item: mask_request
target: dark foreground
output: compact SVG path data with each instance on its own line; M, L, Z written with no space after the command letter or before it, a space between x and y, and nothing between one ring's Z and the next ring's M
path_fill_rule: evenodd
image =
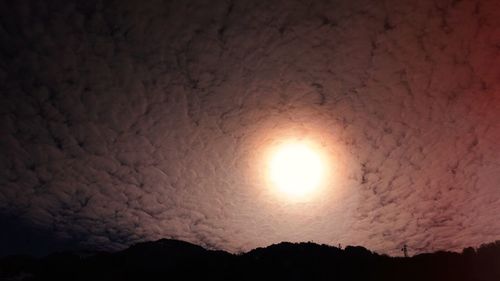
M482 246L478 249L467 248L461 253L440 252L429 254L423 254L408 258L397 258L380 255L371 252L362 247L347 247L343 250L333 247L311 243L283 243L253 250L241 255L234 255L220 251L210 251L198 246L175 240L160 240L155 242L141 243L117 253L102 253L89 256L73 253L59 253L40 259L25 257L8 257L0 259L0 280L441 280L479 280L500 281L500 241Z

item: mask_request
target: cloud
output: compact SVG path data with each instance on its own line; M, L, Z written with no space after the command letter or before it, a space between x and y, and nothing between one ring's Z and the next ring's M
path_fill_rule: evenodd
M236 252L284 240L363 245L384 253L399 254L400 244L407 243L412 251L454 250L500 238L499 209L500 110L497 35L500 29L497 16L500 6L493 1L432 2L390 1L384 4L371 1L349 1L333 3L290 1L255 2L193 1L140 3L132 1L75 3L71 1L57 4L47 2L4 4L0 33L2 64L0 68L1 103L0 213L19 216L34 225L49 229L93 247L118 249L135 242L169 237ZM336 159L331 186L320 200L298 204L287 203L268 194L262 178L261 156L267 147L280 139L296 136L317 140Z

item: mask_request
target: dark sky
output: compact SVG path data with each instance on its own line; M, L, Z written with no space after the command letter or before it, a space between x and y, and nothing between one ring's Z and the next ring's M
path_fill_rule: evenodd
M44 253L64 248L120 249L137 242L165 238L181 239L208 247L237 252L286 240L361 245L380 252L399 255L402 243L408 243L411 253L441 250L454 250L500 239L500 4L497 0L419 1L410 0L298 1L0 1L0 253ZM320 146L324 156L332 160L325 189L315 200L293 202L274 196L266 183L263 156L274 145L288 139L306 139Z

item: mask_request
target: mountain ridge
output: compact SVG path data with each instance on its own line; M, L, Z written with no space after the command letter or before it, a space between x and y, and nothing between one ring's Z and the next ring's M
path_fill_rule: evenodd
M0 258L0 280L152 280L162 280L170 278L176 280L357 280L500 280L500 241L484 244L477 249L467 248L460 253L443 251L419 254L408 258L394 257L376 253L361 246L347 246L343 249L329 245L306 242L295 243L283 242L259 248L240 254L234 254L218 250L212 250L184 241L168 239L162 239L155 241L137 243L124 250L112 253L97 253L93 255L82 255L70 252L55 253L43 258L35 258L15 256Z

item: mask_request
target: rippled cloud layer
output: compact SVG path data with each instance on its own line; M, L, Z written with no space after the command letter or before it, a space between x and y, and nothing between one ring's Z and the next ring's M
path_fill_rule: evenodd
M362 245L384 253L397 254L405 242L414 253L442 249L454 250L500 239L500 26L500 3L493 1L289 1L277 1L30 1L1 4L0 124L0 214L18 216L28 223L96 248L118 249L135 242L169 237L236 252L285 240ZM268 148L288 138L308 139L316 143L332 161L329 183L320 199L293 204L273 195L266 184L263 159Z

